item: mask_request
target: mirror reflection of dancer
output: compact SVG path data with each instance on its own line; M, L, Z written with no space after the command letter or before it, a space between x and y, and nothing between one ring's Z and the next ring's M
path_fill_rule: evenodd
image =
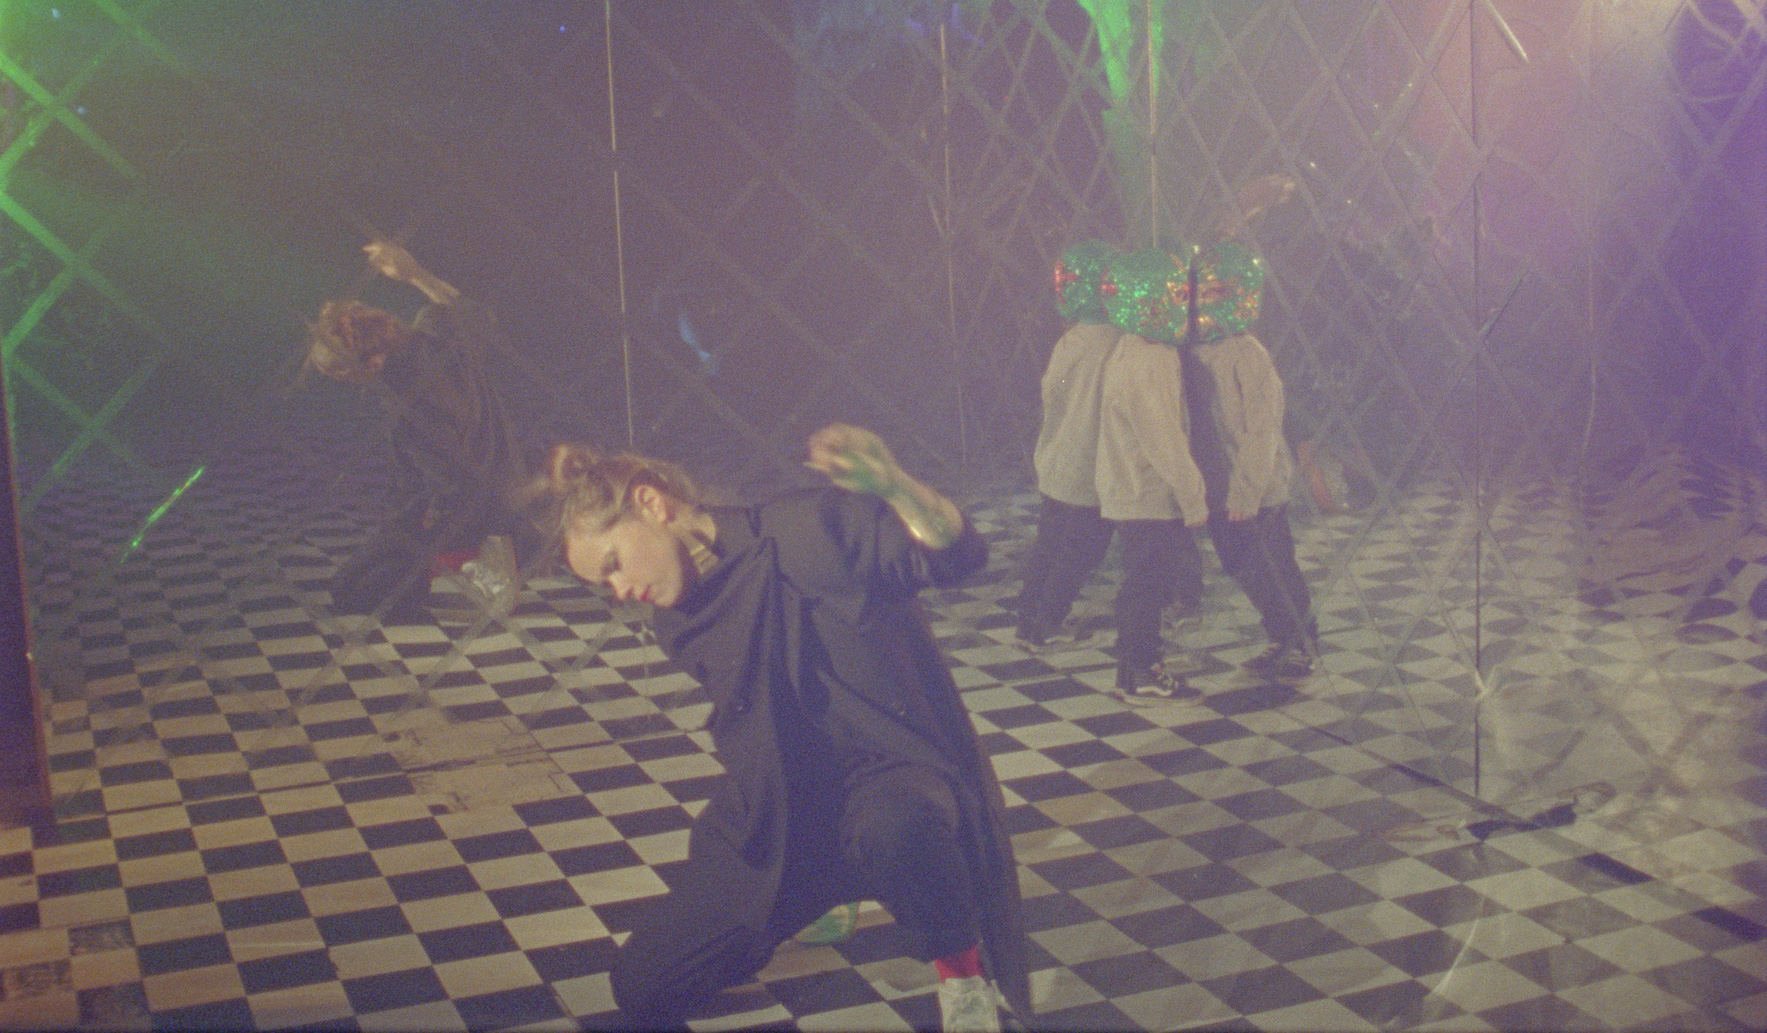
M1036 532L1025 566L1016 636L1030 647L1042 647L1056 639L1088 577L1106 556L1114 528L1101 515L1096 479L1101 389L1104 367L1123 332L1107 321L1098 291L1104 265L1112 253L1110 246L1091 240L1065 251L1054 266L1054 282L1058 312L1070 325L1054 345L1041 380L1042 420L1033 456L1040 501Z
M1123 578L1115 604L1118 629L1116 686L1128 699L1194 694L1163 659L1162 614L1175 601L1180 615L1199 611L1203 590L1202 561L1193 532L1207 520L1205 482L1190 449L1183 369L1178 340L1183 334L1185 309L1171 304L1172 285L1185 283L1184 265L1158 248L1115 256L1107 266L1103 286L1104 308L1125 331L1103 373L1097 480L1102 515L1117 527L1123 542Z
M1284 385L1268 352L1249 328L1258 316L1266 269L1244 241L1249 224L1260 214L1287 199L1295 185L1284 176L1266 176L1245 183L1218 228L1221 240L1198 250L1191 264L1195 313L1189 351L1197 373L1190 377L1202 410L1212 415L1196 432L1199 458L1210 479L1210 534L1221 564L1257 609L1271 644L1245 666L1273 678L1298 679L1310 673L1318 650L1318 632L1306 580L1298 564L1287 507L1296 465L1283 432L1285 409Z
M559 539L571 570L620 597L656 605L655 627L662 650L702 685L714 703L709 728L726 773L690 831L688 855L665 896L624 943L611 974L615 999L628 1021L646 1030L675 1026L723 989L751 979L780 943L843 900L881 901L939 975L938 997L946 1030L999 1030L1000 1014L990 975L1012 1009L1029 1014L1017 873L1001 814L1001 791L915 598L920 588L953 584L985 566L988 546L952 501L904 473L882 442L868 431L836 424L811 436L808 465L829 475L835 486L796 491L750 508L708 505L681 471L657 460L561 445L529 494L539 526Z
M393 464L387 515L379 532L339 569L330 586L334 609L342 613L375 613L385 623L427 623L432 619L427 609L431 575L464 568L493 607L507 612L516 590L514 543L523 524L506 500L529 476L506 405L487 375L488 350L497 331L489 314L425 268L399 245L378 241L363 247L371 265L383 275L418 289L428 302L410 325L387 312L352 299L326 302L310 332L307 365L333 380L373 388L387 413Z

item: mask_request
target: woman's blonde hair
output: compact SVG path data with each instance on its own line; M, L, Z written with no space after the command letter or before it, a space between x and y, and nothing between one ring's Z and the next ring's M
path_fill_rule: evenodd
M668 462L628 452L608 454L586 443L567 443L553 447L543 470L518 495L517 502L541 534L556 543L572 528L586 528L594 534L605 530L633 510L632 489L648 484L689 505L700 506L705 499L700 489L680 467Z
M398 318L382 310L356 300L334 299L324 303L316 321L309 325L306 366L329 378L351 384L364 384L373 380L390 352L401 344L408 335L408 330Z

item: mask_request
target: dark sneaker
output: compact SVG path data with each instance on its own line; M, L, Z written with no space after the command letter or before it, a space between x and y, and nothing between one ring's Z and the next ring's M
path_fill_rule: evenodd
M1021 623L1016 630L1016 637L1020 644L1033 651L1059 650L1072 647L1090 638L1090 629L1073 630L1065 625L1052 631L1036 623L1028 621Z
M1128 702L1140 705L1191 698L1200 695L1199 691L1186 684L1181 677L1167 670L1164 664L1156 663L1151 665L1119 664L1116 677L1116 686L1119 696Z
M1159 666L1164 674L1169 678L1182 680L1187 675L1200 673L1209 665L1196 655L1188 652L1173 652L1168 654Z
M1246 661L1243 666L1257 673L1276 679L1301 679L1311 674L1314 660L1312 652L1304 646L1278 643L1271 646L1258 655Z
M1168 625L1175 625L1199 616L1203 610L1200 600L1190 599L1180 599L1168 605L1162 612L1163 621Z

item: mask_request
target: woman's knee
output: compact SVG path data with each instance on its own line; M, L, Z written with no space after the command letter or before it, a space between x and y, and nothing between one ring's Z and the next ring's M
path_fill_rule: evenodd
M623 1015L632 1022L651 1022L663 1027L679 1024L688 1009L670 972L658 964L659 959L643 950L642 945L629 942L616 958L610 972L610 982L614 1001Z
M636 931L619 952L609 974L614 999L622 1014L638 1028L678 1029L691 1011L726 988L745 982L766 963L768 951L762 949L755 936L743 929L730 928L709 936L693 936L695 929L673 929L679 939L668 935L670 930Z
M922 780L914 782L897 781L883 791L869 794L862 807L849 812L844 839L845 850L850 859L864 867L913 865L918 860L943 859L956 839L958 826L955 802L947 786Z

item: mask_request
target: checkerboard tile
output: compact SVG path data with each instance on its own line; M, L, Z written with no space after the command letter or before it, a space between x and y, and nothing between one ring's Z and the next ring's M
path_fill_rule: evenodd
M1181 703L1134 707L1112 696L1114 555L1086 588L1071 623L1083 636L1070 648L1029 651L1014 640L1011 604L1036 517L1033 494L971 500L995 559L971 585L926 595L927 610L1003 786L1026 905L1038 1029L1759 1028L1767 1015L1767 868L1758 850L1767 812L1762 626L1745 604L1767 557L1761 486L1741 472L1666 455L1599 495L1547 481L1495 495L1481 521L1448 480L1417 479L1387 510L1293 516L1325 641L1318 670L1299 684L1265 682L1238 666L1262 646L1255 613L1216 571L1200 615L1166 629L1200 694ZM338 483L372 484L371 470L325 470L291 452L288 481L272 486L246 465L214 471L125 563L113 561L149 488L121 479L46 502L32 541L49 700L54 825L0 831L0 1028L598 1028L614 1021L606 974L621 940L685 855L686 830L718 779L702 693L663 665L643 618L558 577L535 577L508 619L463 610L431 626L390 628L325 612L324 578L369 527L336 501ZM754 982L727 993L695 1028L914 1029L937 1025L931 971L904 958L889 914L869 903L851 940L821 947L789 942Z

